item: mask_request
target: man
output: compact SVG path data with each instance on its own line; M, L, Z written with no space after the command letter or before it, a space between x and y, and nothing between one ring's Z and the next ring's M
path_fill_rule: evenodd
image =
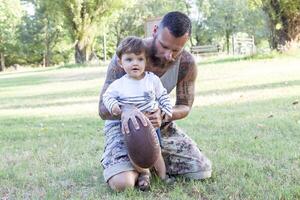
M186 117L190 111L194 100L194 96L195 82L197 74L197 68L194 59L191 54L183 49L191 34L191 21L185 14L178 12L170 12L165 15L159 25L154 27L153 36L144 40L149 52L146 69L146 71L150 71L159 76L168 93L176 86L176 102L173 108L173 115L171 120L167 121L159 109L153 113L142 113L135 108L130 106L122 106L122 115L117 117L122 119L122 128L123 132L129 132L128 127L128 122L130 118L137 129L139 128L135 117L140 118L145 125L145 115L156 128L160 127L162 136L162 152L166 165L168 175L181 175L188 178L195 179L203 179L211 177L211 163L192 140L184 133L178 129L173 121ZM129 160L123 138L122 133L116 133L119 127L116 127L111 123L105 127L106 139L113 138L106 144L102 160L102 164L104 168L104 178L112 189L117 191L121 191L127 188L134 187L135 183L140 186L150 185L149 178L143 179L139 179L139 175L134 169ZM114 56L108 68L106 79L100 96L99 107L99 114L104 120L115 119L107 110L102 102L102 96L110 84L115 80L123 76L125 72L118 64L116 56Z

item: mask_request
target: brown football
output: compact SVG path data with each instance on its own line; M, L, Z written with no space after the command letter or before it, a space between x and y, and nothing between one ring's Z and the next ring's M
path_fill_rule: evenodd
M125 141L127 145L129 155L132 161L138 166L142 168L148 168L152 167L158 158L160 151L160 147L158 137L155 130L152 125L150 121L147 119L147 126L144 126L141 121L137 117L137 122L139 123L139 127L141 127L137 130L135 129L133 124L131 120L130 119L128 124L130 133L125 134Z

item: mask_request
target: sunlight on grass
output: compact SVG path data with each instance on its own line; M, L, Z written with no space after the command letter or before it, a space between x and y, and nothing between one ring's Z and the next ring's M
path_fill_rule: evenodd
M236 92L231 92L226 94L220 94L216 93L211 95L201 95L196 96L196 99L194 103L194 106L207 106L212 105L233 104L237 104L250 102L255 102L265 100L270 100L282 97L290 98L288 97L294 97L294 100L299 100L300 96L299 97L300 91L300 84L299 86L287 87L288 86L272 89L261 89L251 90L247 91L246 88L244 91ZM287 102L287 104L292 104L292 102Z
M300 58L287 57L264 60L248 60L198 64L198 76L196 84L196 94L194 108L188 117L177 122L195 141L213 163L213 177L204 181L189 181L179 178L175 185L169 186L154 178L152 182L152 191L145 193L135 190L129 190L120 194L112 192L104 182L100 162L104 145L103 122L98 115L98 107L99 93L105 78L106 68L100 67L70 68L56 67L0 74L0 194L11 199L162 199L299 199L300 163L299 145L300 141ZM175 91L171 95L174 103Z
M215 104L230 104L247 102L271 99L285 96L288 97L295 97L295 99L299 98L300 90L300 64L299 59L293 59L285 59L261 60L249 62L250 61L242 61L231 63L226 63L222 65L205 65L203 68L199 62L198 67L199 65L196 93L195 106L199 106Z
M26 72L17 76L12 73L4 75L1 79L3 83L10 79L19 78L20 85L9 86L1 88L2 104L0 105L1 111L0 115L15 116L13 115L38 116L75 115L85 114L90 115L97 113L97 104L99 92L104 81L105 75L105 68L89 67L85 68L64 68L60 69L54 68L51 70ZM298 59L272 59L274 60L243 61L227 63L221 66L218 64L206 65L203 68L199 62L199 73L197 81L196 96L194 106L208 106L214 104L232 104L255 101L266 100L283 96L298 98L300 91L300 71ZM45 82L39 83L22 85L22 78L30 77L34 75ZM172 102L175 102L175 93L171 94Z
M39 76L47 81L46 83L41 83L30 85L20 85L4 88L0 91L3 103L0 106L1 111L0 115L15 116L49 116L72 115L97 115L97 111L99 95L100 90L104 81L104 75L105 69L92 67L91 68L73 69L61 69L54 71L47 71L37 76ZM5 82L8 78L7 76L1 81ZM31 72L28 76L30 76L35 72ZM26 75L20 79L20 83Z

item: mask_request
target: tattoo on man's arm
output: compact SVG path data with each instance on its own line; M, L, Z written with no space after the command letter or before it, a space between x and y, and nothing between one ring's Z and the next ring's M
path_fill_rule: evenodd
M177 96L176 101L176 105L185 105L192 106L194 98L194 83L190 81L182 81L178 86L177 88L176 95Z

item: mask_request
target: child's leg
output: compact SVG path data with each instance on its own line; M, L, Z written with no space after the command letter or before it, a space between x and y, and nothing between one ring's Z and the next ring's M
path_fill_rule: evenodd
M130 155L129 157L132 165L133 165L137 172L139 172L141 174L146 174L150 175L150 170L146 168L142 168L138 166L131 160Z
M149 169L142 168L138 166L131 160L130 155L129 157L131 162L134 167L139 174L138 180L137 181L137 185L140 190L145 191L150 189L150 180L151 174Z
M155 170L156 170L159 177L164 180L166 177L166 170L165 163L162 156L161 151L159 155L159 156L155 164L154 165ZM157 135L160 145L161 149L162 148L161 133L159 128L157 129L156 130Z
M160 152L159 157L154 165L155 170L156 170L158 175L161 179L165 180L166 176L166 168L164 160Z

